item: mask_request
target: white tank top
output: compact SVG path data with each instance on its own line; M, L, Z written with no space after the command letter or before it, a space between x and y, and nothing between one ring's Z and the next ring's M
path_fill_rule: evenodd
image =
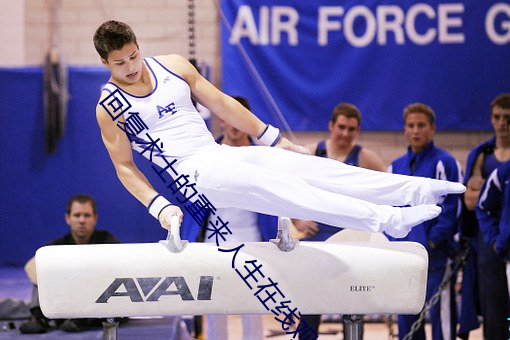
M214 140L204 121L195 108L191 100L191 95L189 86L183 78L169 70L153 57L144 59L155 80L155 86L151 93L145 96L138 96L132 95L110 82L105 85L104 89L110 93L110 97L101 102L106 104L107 110L115 105L115 101L109 106L110 100L114 99L126 107L122 113L127 124L133 124L138 117L145 125L142 131L131 137L131 144L132 148L150 160L151 152L147 148L156 141L159 148L163 150L163 154L169 163L174 159L180 160L189 157L211 145L217 145ZM168 166L163 161L163 157L154 157L159 150L152 148L152 161L162 167ZM138 122L138 129L143 125Z

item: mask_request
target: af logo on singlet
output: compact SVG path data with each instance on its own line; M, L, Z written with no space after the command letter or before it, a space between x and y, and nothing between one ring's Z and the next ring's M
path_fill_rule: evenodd
M165 106L163 106L157 105L157 108L160 120L163 116L164 116L168 114L172 115L176 113L177 111L176 107L174 102L173 102L169 104Z

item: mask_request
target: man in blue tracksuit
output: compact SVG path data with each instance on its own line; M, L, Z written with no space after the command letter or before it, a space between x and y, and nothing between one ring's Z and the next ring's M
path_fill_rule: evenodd
M507 122L510 117L510 93L502 93L494 98L490 105L490 117L494 132L494 137L476 146L469 154L466 165L465 182L467 189L464 195L464 201L461 230L462 237L469 240L470 249L463 275L463 280L461 292L462 300L462 307L459 323L459 336L467 340L469 331L478 327L476 312L480 312L483 318L483 333L485 339L498 340L505 340L509 338L508 327L501 327L507 324L508 311L510 307L509 296L507 290L506 264L496 254L492 246L485 241L479 228L478 223L474 210L479 198L481 187L494 169L510 159L510 142ZM476 307L479 302L479 311Z
M481 314L480 305L478 281L478 263L479 259L478 248L478 241L479 228L477 219L474 210L474 203L477 199L481 184L476 182L476 198L471 199L472 203L470 208L464 203L465 197L463 194L463 200L460 227L459 229L461 241L469 250L464 267L462 275L462 283L460 293L462 303L459 312L459 320L458 337L462 339L468 339L470 332L480 327L478 315ZM492 138L481 143L471 150L467 158L465 175L463 184L470 188L468 190L473 191L471 184L475 166L478 162L479 157L492 154L495 147L495 143L496 137ZM482 251L482 261L484 261L484 255L490 252ZM485 263L492 263L489 257ZM478 167L480 172L482 167L480 163ZM493 270L486 268L491 272Z
M421 103L415 103L407 106L404 111L404 133L409 143L407 153L393 161L389 170L394 173L460 182L462 177L460 164L452 155L434 145L433 138L435 131L435 112L428 106ZM442 212L438 217L414 227L406 237L398 240L389 238L393 241L411 241L420 243L427 249L429 257L426 300L428 301L438 290L447 270L452 253L453 238L457 231L461 203L459 195L448 195L441 204ZM455 310L453 288L453 281L443 292L440 301L430 309L430 318L432 326L433 340L446 340L455 339ZM399 339L403 339L409 332L413 323L418 319L418 315L398 315ZM426 339L423 325L414 335L412 339Z
M479 226L485 241L493 248L497 256L506 262L510 261L510 166L510 161L507 161L493 171L483 185L476 209L476 214L479 222ZM506 316L510 315L508 310Z
M484 320L488 319L487 325L484 324L484 336L488 339L487 334L492 334L494 339L508 339L510 335L507 319L510 315L510 301L508 289L508 272L510 256L510 159L497 167L488 175L481 188L480 193L475 209L476 215L479 225L479 230L486 249L485 257L494 258L491 262L493 270L489 272L485 267L480 269L481 273L484 269L486 274L485 282L490 282L496 290L490 292L482 291L481 299L485 303L482 307ZM510 124L510 113L506 117L506 128L509 132ZM510 134L506 134L507 143L510 143ZM488 286L481 283L482 288ZM492 308L487 308L488 304Z

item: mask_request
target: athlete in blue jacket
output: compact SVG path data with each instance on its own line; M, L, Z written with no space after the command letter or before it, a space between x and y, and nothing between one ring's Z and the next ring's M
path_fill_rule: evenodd
M435 112L428 106L420 103L416 103L407 106L404 111L404 132L410 145L406 154L393 161L390 167L390 171L397 174L401 174L460 182L462 178L460 164L451 154L435 146L432 139L435 132ZM453 238L458 229L458 221L461 203L459 195L448 195L440 205L443 211L437 218L425 222L417 226L405 237L397 241L411 241L420 243L427 249L429 256L429 262L426 297L427 301L436 293L447 269L449 260L452 254L452 248ZM450 312L442 315L441 310L449 307L454 306L453 285L452 281L449 298L442 298L430 311L433 340L455 339L455 308L451 308ZM409 332L413 323L419 318L414 315L398 315L399 339L403 339ZM414 334L413 339L425 339L425 334L423 326ZM442 324L448 325L447 329L442 330ZM390 236L390 240L396 240Z
M506 261L510 261L510 183L510 161L507 161L493 171L483 186L476 209L476 214L479 222L479 226L486 242L493 247L497 255Z
M467 189L464 195L464 202L462 215L461 232L462 237L469 240L470 252L464 268L461 293L462 299L462 307L459 320L459 337L467 340L469 331L479 327L477 314L481 313L483 320L483 331L485 339L498 340L509 339L507 328L500 325L507 323L507 311L509 307L509 300L507 290L506 265L496 254L491 245L485 242L479 229L478 222L474 211L482 185L494 169L510 159L510 141L507 120L510 116L510 94L504 93L495 97L490 106L490 117L494 132L494 137L476 146L470 153L467 160L465 182ZM505 298L500 297L502 293L506 294Z

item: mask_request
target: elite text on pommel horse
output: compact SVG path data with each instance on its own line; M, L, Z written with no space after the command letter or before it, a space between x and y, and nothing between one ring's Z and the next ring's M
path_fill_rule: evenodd
M110 320L119 317L180 315L231 314L275 314L280 321L285 315L278 316L282 306L292 305L302 314L343 314L345 319L355 321L344 323L344 339L361 339L359 318L345 318L367 314L418 314L424 305L428 259L426 251L420 244L411 242L389 242L363 233L353 237L345 237L349 232L342 231L325 242L298 242L291 239L287 223L280 223L278 239L271 242L221 243L219 247L209 243L189 243L180 240L178 230L172 230L167 240L158 243L64 246L48 246L40 248L36 254L36 266L40 303L43 313L50 318L105 318ZM104 325L104 339L117 339L116 324Z

